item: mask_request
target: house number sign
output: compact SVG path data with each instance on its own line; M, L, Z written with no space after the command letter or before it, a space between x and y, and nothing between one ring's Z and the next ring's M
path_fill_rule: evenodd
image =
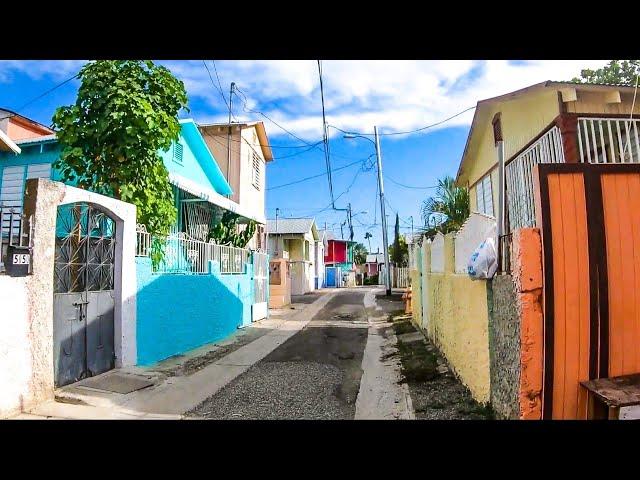
M29 254L13 254L13 259L12 263L15 265L27 265L30 263Z

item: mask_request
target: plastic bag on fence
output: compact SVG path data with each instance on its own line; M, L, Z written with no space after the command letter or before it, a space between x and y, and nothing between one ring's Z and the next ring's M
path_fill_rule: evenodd
M497 250L495 245L495 241L493 237L488 237L485 241L481 243L471 256L467 265L467 272L472 280L488 279L492 278L496 271L498 266L497 259Z

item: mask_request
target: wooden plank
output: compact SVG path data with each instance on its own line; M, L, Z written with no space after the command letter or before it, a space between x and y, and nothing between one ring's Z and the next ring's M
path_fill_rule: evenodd
M590 380L580 383L584 388L603 402L610 407L618 408L632 406L640 405L640 374L628 375Z

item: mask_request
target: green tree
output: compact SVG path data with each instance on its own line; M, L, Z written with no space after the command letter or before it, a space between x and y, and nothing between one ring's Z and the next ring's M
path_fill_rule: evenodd
M370 239L374 236L369 232L366 232L364 237L368 242L369 247L369 251L371 251Z
M143 223L153 235L164 235L175 222L176 210L167 170L158 152L167 150L179 137L180 129L178 114L181 109L186 109L187 97L184 84L166 68L149 61L125 60L100 60L85 64L77 75L81 82L75 104L58 108L52 118L62 150L60 157L55 163L64 180L83 188L114 197L136 205L138 223Z
M356 243L353 248L354 262L355 264L360 265L366 263L366 256L368 252L365 246L361 243Z
M612 84L618 84L631 86L635 86L637 76L640 75L640 60L611 60L608 64L601 68L595 70L587 69L581 70L580 76L572 79L573 82L586 83Z
M256 221L250 220L245 229L241 231L238 226L239 215L229 211L225 211L220 220L211 226L209 234L209 239L213 239L217 244L224 245L229 245L242 248L246 246L253 236L256 230Z
M390 256L393 263L400 266L402 259L402 253L400 247L400 235L399 220L399 216L396 212L395 226L394 231L394 240L391 252L394 252Z
M389 255L392 261L396 266L400 267L404 267L408 266L409 255L408 250L408 243L407 245L406 240L402 235L398 239L397 247L395 243L389 247Z
M453 177L447 176L439 180L435 195L425 200L423 203L421 211L424 223L423 233L429 237L433 237L438 232L445 234L459 230L470 214L469 198L468 189L456 186Z

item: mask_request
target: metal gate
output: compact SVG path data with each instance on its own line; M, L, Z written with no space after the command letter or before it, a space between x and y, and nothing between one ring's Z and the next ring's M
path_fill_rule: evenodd
M53 334L54 366L54 380L56 386L62 386L112 369L115 365L114 334L114 295L115 221L96 206L84 203L58 206L56 228L56 247L54 269Z
M265 253L253 252L253 269L254 291L254 301L252 311L252 320L256 321L267 317L268 311L268 278L269 266L268 255Z

